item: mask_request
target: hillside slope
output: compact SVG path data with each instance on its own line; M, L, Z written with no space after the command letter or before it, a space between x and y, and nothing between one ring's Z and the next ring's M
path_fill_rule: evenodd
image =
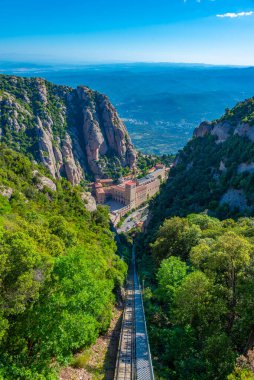
M203 122L194 132L192 139L178 155L168 180L152 207L154 221L157 225L163 221L165 217L176 215L184 216L192 212L201 212L205 211L212 215L222 218L240 215L253 215L254 211L254 97L238 104L231 110L227 110L223 117L212 122Z
M254 99L252 98L236 105L232 110L227 110L223 117L210 123L205 121L195 130L193 138L178 155L168 180L151 206L151 219L145 234L140 234L137 243L139 274L146 288L144 292L146 313L155 373L159 379L226 380L254 379L254 367L253 291L254 267L253 246L254 238L254 188Z
M44 164L54 178L65 177L73 184L78 184L84 177L86 173L102 177L116 170L121 170L121 167L134 167L136 160L136 153L126 129L114 108L106 96L93 91L86 87L79 86L76 90L66 86L55 85L40 78L25 78L12 76L0 75L0 139L9 146L21 152L30 154L35 160Z
M57 379L58 367L71 361L72 353L94 343L99 334L106 331L109 326L114 299L114 291L123 283L126 272L126 265L116 254L116 247L113 235L110 230L107 210L100 206L91 213L87 211L82 188L78 186L73 187L66 179L55 180L47 176L46 169L30 161L23 155L0 144L0 330L0 379L50 380Z

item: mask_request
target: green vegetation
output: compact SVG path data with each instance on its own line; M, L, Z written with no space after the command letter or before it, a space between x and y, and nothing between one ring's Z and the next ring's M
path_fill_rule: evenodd
M26 157L0 145L0 193L12 188L12 194L9 199L5 196L0 195L0 303L1 307L0 318L0 379L49 380L57 379L57 371L60 365L66 364L71 360L73 352L88 347L94 342L100 333L106 331L110 322L115 293L123 282L126 274L126 265L116 254L116 246L112 234L109 229L108 212L105 207L98 207L97 211L90 213L86 210L80 196L81 187L73 188L67 180L55 181L58 190L54 191L46 187L39 191L39 176L34 176L33 171L38 170L41 175L45 175L43 168L30 162Z
M0 95L1 105L0 124L3 131L0 153L0 380L57 380L60 366L70 363L78 367L86 364L89 348L100 334L108 330L113 304L128 271L125 262L130 261L132 237L138 235L137 244L140 275L145 284L145 302L152 353L158 379L193 380L249 380L254 378L248 352L254 345L254 229L254 174L252 170L239 171L239 165L253 166L254 143L249 139L233 134L234 126L241 122L254 125L254 98L240 103L217 121L226 122L233 127L226 142L218 144L212 134L191 140L177 157L178 164L171 170L169 180L163 185L160 195L150 200L152 218L147 232L143 235L136 228L118 237L118 250L124 261L116 254L117 248L109 227L108 210L100 205L94 213L87 212L81 196L82 186L72 187L68 181L49 178L57 188L42 185L41 176L49 176L44 168L29 160L38 158L38 138L36 130L37 117L52 131L54 142L64 137L69 119L78 121L81 116L66 111L66 94L72 92L70 88L55 85L36 79L0 76ZM99 165L105 175L116 180L131 173L129 167L123 168L119 158L111 151L100 159ZM157 163L171 164L175 158L171 155L159 157L139 154L137 164L138 175L143 176ZM245 200L242 207L232 207L221 203L221 198L230 189L241 191ZM90 91L91 100L100 95Z
M150 231L150 240L152 241L157 230L164 219L174 215L185 216L191 213L198 213L206 211L209 215L217 217L221 219L230 218L236 218L242 216L254 216L254 210L253 206L254 200L254 174L253 169L239 170L240 165L252 165L254 160L254 142L248 138L234 133L236 125L243 123L248 123L253 126L254 110L254 97L243 102L239 103L231 110L227 109L225 115L220 119L213 122L219 128L219 122L225 123L232 128L229 129L229 137L222 143L218 143L215 136L208 134L203 137L193 138L178 155L176 160L177 164L172 169L167 183L162 186L160 195L156 198L151 207L153 215L153 219L150 225L154 227ZM221 197L230 189L241 191L246 202L240 207L239 204L234 206L225 203L221 204Z
M254 97L249 99L242 102L239 102L235 107L230 110L231 109L226 109L225 115L219 120L223 121L228 121L230 124L235 125L239 122L249 123L250 125L254 125Z
M3 131L1 141L5 143L10 147L23 153L28 154L36 159L38 158L38 138L35 127L37 122L36 118L39 116L42 122L52 125L52 132L55 139L64 137L67 127L67 122L65 113L66 105L66 94L72 90L65 86L58 86L46 81L41 80L37 78L28 78L0 75L0 89L1 105L0 124ZM43 96L39 90L39 86L44 87L47 94L47 100L45 104L42 100Z
M207 210L209 215L218 217L222 219L234 217L235 218L244 215L253 216L253 209L249 208L240 210L236 207L231 209L227 204L220 205L220 200L222 196L230 188L240 190L245 194L246 198L247 207L252 205L254 201L254 173L248 172L238 173L238 166L242 163L248 163L253 162L254 152L254 144L249 139L237 136L232 136L222 144L216 144L214 137L209 135L203 138L197 138L188 143L179 156L179 163L171 170L169 179L161 188L161 192L151 205L153 216L153 221L151 224L150 236L152 241L154 235L162 221L166 218L174 215L185 216L191 213L198 213ZM220 170L221 161L225 164L226 170Z
M164 155L160 156L150 155L144 155L141 153L139 153L137 159L137 168L139 172L139 173L138 177L141 178L146 175L148 174L149 170L157 164L159 163L163 163L164 165L168 167L169 165L173 163L175 156L171 155Z
M174 217L165 221L158 231L154 242L147 253L143 254L143 237L139 242L139 261L140 275L144 278L146 286L145 295L145 304L148 321L151 347L158 379L196 380L253 379L254 375L247 366L234 368L236 358L253 347L254 293L254 218L241 218L236 222L231 219L221 221L203 214L191 214L186 218Z
M116 182L122 177L131 174L131 170L129 166L127 166L123 167L119 158L115 153L111 152L106 155L102 156L99 161L99 166L104 169L103 170L104 173L107 178L111 178Z
M235 106L232 110L227 110L222 118L214 122L219 129L219 122L227 123L229 135L225 141L218 143L215 136L208 133L203 137L192 139L179 154L167 182L162 185L160 194L151 202L150 209L152 217L145 235L140 234L137 241L139 256L139 264L140 274L146 285L145 294L145 304L148 321L151 347L158 379L193 380L219 380L254 379L253 351L254 341L254 295L253 291L254 287L254 174L252 169L254 153L254 143L249 138L234 134L235 126L241 123L254 124L254 97ZM220 201L229 190L234 190L234 194L241 193L244 200L241 205L236 203L227 204Z

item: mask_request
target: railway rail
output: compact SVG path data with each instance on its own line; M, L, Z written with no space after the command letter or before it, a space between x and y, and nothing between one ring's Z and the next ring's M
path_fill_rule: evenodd
M125 307L122 320L122 325L118 351L116 367L115 374L115 380L135 380L135 324L134 326L135 318L135 292L134 285L133 268L130 268L127 281Z
M129 269L126 290L126 296L125 307L123 315L121 332L118 351L114 380L154 380L153 369L147 331L145 317L141 291L135 265L135 246L133 246L132 263Z

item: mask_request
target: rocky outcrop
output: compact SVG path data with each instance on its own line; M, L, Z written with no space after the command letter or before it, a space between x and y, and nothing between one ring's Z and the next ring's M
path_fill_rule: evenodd
M254 141L254 125L251 126L251 125L247 123L241 123L243 122L239 123L235 129L234 134L236 134L240 136L249 138L252 141Z
M198 137L202 137L206 136L206 135L211 133L213 127L213 123L207 121L203 121L199 126L200 127L195 128L193 133L193 137L198 138Z
M39 100L40 101L45 105L48 103L47 95L47 91L46 87L45 82L43 79L39 78L35 78L35 83L37 90L37 92Z
M13 193L13 189L9 187L2 187L4 186L0 187L0 195L1 195L9 199L11 198Z
M225 122L221 122L219 123L215 123L211 131L211 135L215 136L216 138L216 142L219 143L226 141L232 132L232 127L229 123Z
M95 198L91 195L92 194L88 192L85 192L81 193L81 198L84 202L85 208L88 210L86 211L92 212L96 210L97 206L96 207L96 202Z
M242 163L238 165L237 172L239 174L246 172L249 173L254 173L254 162L250 162L252 163Z
M254 98L251 98L239 103L232 109L227 109L224 115L219 119L212 122L202 122L194 131L193 137L204 137L209 134L216 137L216 143L220 143L224 142L231 136L237 135L241 137L247 137L250 141L254 142Z
M225 114L221 118L210 123L206 122L201 123L199 127L194 131L194 137L203 137L208 134L210 134L216 137L216 143L220 143L225 141L231 136L237 135L241 137L247 137L250 141L254 142L254 97L238 103L231 109L226 109Z
M44 187L46 187L52 190L52 191L56 191L56 184L49 178L45 176L40 175L40 174L38 170L34 170L33 172L33 176L37 178L38 184L37 182L37 187L39 190L43 190Z
M43 126L41 121L39 117L37 117L36 122L36 127L38 139L39 148L40 160L43 164L49 171L54 178L59 177L59 173L57 170L56 160L54 152L53 145L52 133L50 130L46 130Z
M209 134L216 137L216 142L219 143L226 141L228 137L232 134L232 127L230 123L224 122L203 122L194 130L193 137L197 138L198 137L204 137Z
M226 166L224 160L221 160L220 162L219 171L224 172L226 172L227 171Z
M247 199L245 194L242 190L230 189L221 197L220 203L221 205L226 204L231 208L229 209L237 209L240 211L245 211L250 210L250 208L247 203Z
M62 155L66 174L68 180L74 185L78 184L80 182L83 177L83 173L79 163L75 161L73 151L72 141L68 133L67 133L63 141L62 151Z
M53 144L53 149L55 160L56 166L55 170L56 169L57 176L60 176L63 171L63 156L60 147L61 141L59 137L58 137L54 146Z
M119 158L122 166L134 166L136 159L136 152L132 144L127 131L124 125L120 119L115 109L111 104L107 96L92 92L89 88L80 86L77 90L78 96L80 101L83 114L83 124L82 129L88 164L92 169L95 175L102 174L102 168L99 163L100 157L107 155L111 156L114 155Z
M0 113L2 117L0 128L0 140L6 144L33 155L34 159L42 163L54 178L65 177L74 185L80 183L87 173L96 177L106 177L109 169L128 166L131 168L135 166L137 156L125 126L107 97L82 86L75 89L64 86L54 85L40 78L23 78L0 75Z

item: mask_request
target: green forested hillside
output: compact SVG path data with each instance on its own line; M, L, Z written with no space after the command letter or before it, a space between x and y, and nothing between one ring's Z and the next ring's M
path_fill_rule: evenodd
M25 157L1 145L0 150L0 193L0 197L0 378L5 380L18 379L30 380L57 379L58 366L69 361L73 352L94 342L100 332L105 331L109 325L115 290L122 284L126 273L126 266L116 254L116 248L112 234L109 229L108 214L106 208L100 207L93 213L87 212L80 196L82 189L78 187L72 187L68 181L64 180L55 181L56 191L40 184L40 176L45 175L43 168L32 163Z
M249 380L254 379L253 360L247 358L253 356L254 332L254 218L240 218L236 223L231 219L221 221L203 214L191 214L186 218L174 217L165 221L158 231L150 252L145 254L141 246L139 268L146 285L145 301L151 347L158 379L193 380ZM237 357L244 354L241 358L236 361Z
M227 110L223 117L210 123L205 121L195 130L193 138L178 155L167 182L162 186L160 194L150 204L150 222L145 233L139 238L139 268L146 286L146 309L150 334L150 339L156 372L159 380L186 380L254 380L254 313L254 187L254 103L253 98L237 104L232 110Z
M153 227L150 233L151 238L165 218L176 215L183 216L194 213L207 211L209 215L224 219L230 217L234 218L245 215L254 216L254 147L253 130L254 101L252 98L238 104L231 110L227 110L223 117L210 123L203 123L196 130L193 138L179 153L174 166L171 171L167 183L162 186L160 193L151 206L153 220L149 225ZM231 197L223 198L231 190Z
M230 110L231 109L226 109L225 115L219 120L221 121L227 121L231 123L236 125L240 122L248 123L253 126L254 122L254 97L241 102L240 102L234 107Z

